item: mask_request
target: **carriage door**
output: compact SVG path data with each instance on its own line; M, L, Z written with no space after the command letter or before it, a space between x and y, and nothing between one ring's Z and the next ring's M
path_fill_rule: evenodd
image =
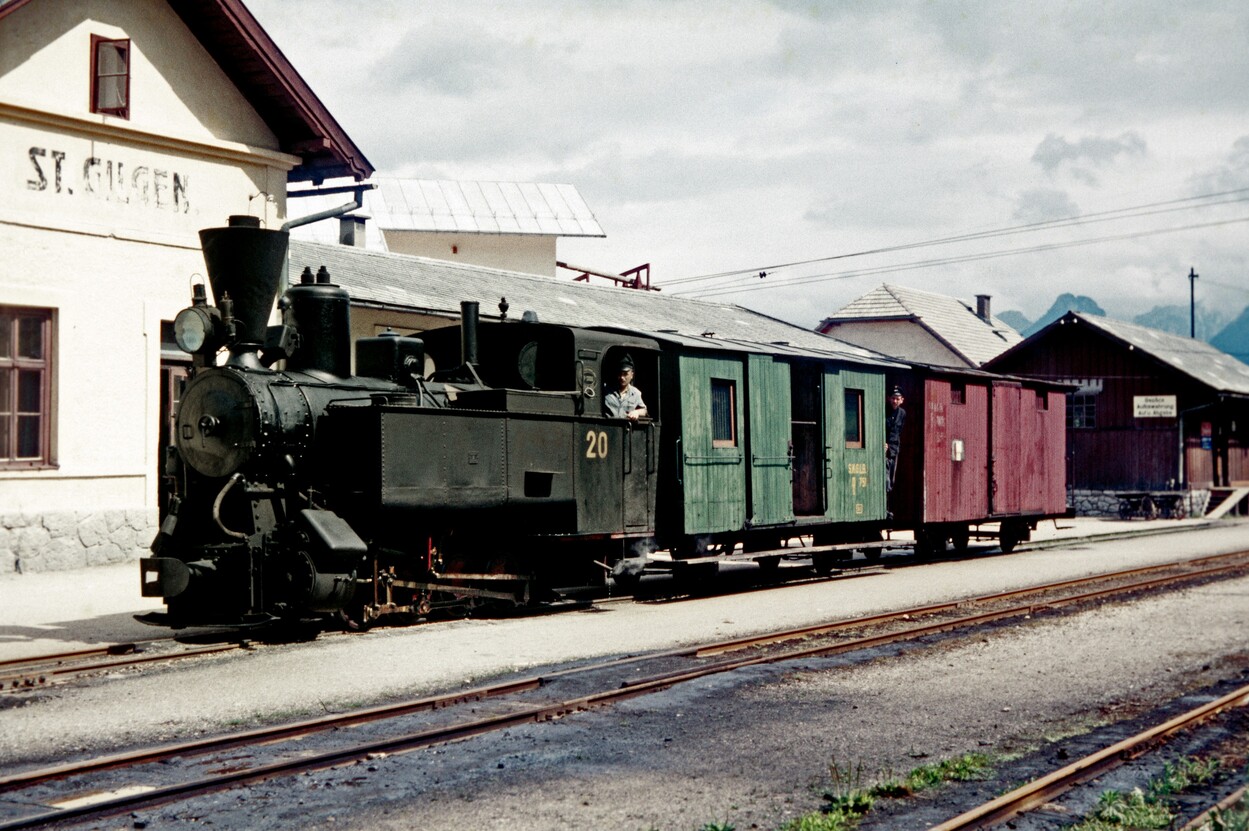
M824 444L821 425L822 397L822 372L819 365L808 362L797 362L790 368L791 378L790 400L791 406L791 439L793 451L793 473L792 496L794 513L803 516L822 516L825 511L825 498L826 470Z
M990 508L993 515L1020 513L1021 508L1021 475L1024 458L1021 431L1021 387L1016 384L997 382L992 384L992 415L990 460L991 468L991 485Z
M884 459L884 374L834 369L830 367L824 372L824 411L828 501L827 518L833 522L877 520L885 518Z
M794 520L792 479L793 467L790 440L790 368L788 364L765 355L750 355L749 362L750 515L753 526L788 524Z
M682 432L677 444L679 471L684 501L684 533L694 535L737 530L744 528L746 516L746 486L745 443L742 429L744 368L741 360L683 355L679 359L682 406Z

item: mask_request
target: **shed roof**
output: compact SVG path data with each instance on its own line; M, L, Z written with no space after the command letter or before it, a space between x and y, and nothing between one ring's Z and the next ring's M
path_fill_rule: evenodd
M936 337L970 365L979 366L1022 340L1022 336L1006 323L991 315L989 322L979 317L974 307L954 297L883 283L879 288L867 293L823 320L817 329L824 332L842 323L894 320L912 320Z
M705 344L732 340L809 350L852 361L877 363L882 357L873 352L738 306L669 296L654 292L595 285L406 255L380 253L347 246L291 240L290 266L293 277L306 266L326 265L332 280L350 293L354 304L448 317L458 316L460 301L478 301L483 317L497 316L497 305L502 297L508 298L510 318L518 319L525 310L533 310L543 322L589 327L617 327L634 331L694 338Z
M1130 346L1152 357L1163 364L1217 391L1239 395L1249 395L1249 366L1203 341L1172 334L1150 328L1097 315L1089 315L1070 311L1062 317L1031 336L1023 344L1045 337L1057 327L1075 325L1087 326L1124 345Z
M369 177L375 169L240 0L168 0L170 6L277 137L281 150L301 158L302 163L288 173L289 181L314 181L349 176L359 180ZM26 5L33 0L0 0L0 19Z
M373 220L366 227L366 247L375 250L387 250L384 239L378 231L411 231L474 234L507 234L576 237L604 237L605 233L575 186L568 184L491 182L383 178L371 180L378 187L364 192L363 207L352 214ZM295 230L297 238L332 244L339 239L334 223L314 223ZM342 196L301 197L298 205L301 213L311 214L341 204Z

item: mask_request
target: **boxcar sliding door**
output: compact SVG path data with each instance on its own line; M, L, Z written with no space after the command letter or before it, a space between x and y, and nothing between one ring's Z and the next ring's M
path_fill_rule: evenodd
M824 410L828 505L826 517L835 522L881 520L886 516L884 480L884 418L885 394L883 374L826 368L824 380Z
M751 355L748 360L749 374L749 393L750 517L754 527L791 523L794 519L792 475L793 461L790 444L791 417L790 369L789 364L766 355Z
M679 357L682 428L678 449L684 506L684 533L693 535L741 530L746 519L746 467L743 424L744 367L740 360L686 354Z

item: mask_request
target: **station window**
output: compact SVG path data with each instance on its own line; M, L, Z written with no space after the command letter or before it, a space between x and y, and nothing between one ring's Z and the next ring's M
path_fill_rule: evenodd
M712 447L737 447L735 401L735 382L730 380L711 378Z
M50 464L49 437L51 370L50 344L52 315L50 310L0 306L0 467L11 468L44 466Z
M109 39L93 35L91 39L92 63L91 112L116 116L125 119L129 119L130 75L130 39Z
M1075 428L1090 429L1096 427L1096 395L1089 393L1073 393L1067 397L1067 414L1066 423L1068 428Z
M845 416L845 447L850 448L862 448L864 444L864 433L863 412L864 392L861 390L847 389L844 394Z

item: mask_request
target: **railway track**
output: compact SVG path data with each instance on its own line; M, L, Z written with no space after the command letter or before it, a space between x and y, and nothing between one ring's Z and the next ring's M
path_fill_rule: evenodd
M681 683L750 666L834 655L981 626L997 620L1030 616L1043 609L1084 604L1117 595L1160 589L1183 582L1213 579L1249 571L1249 551L1172 564L1144 567L849 620L607 661L456 692L294 723L17 773L0 779L0 796L11 805L45 805L45 811L0 821L0 831L64 822L166 803L243 784L449 742L529 723L545 721L668 688Z
M1153 750L1180 732L1190 729L1229 710L1249 705L1249 684L1102 749L946 821L930 827L928 831L963 831L996 827L1024 813L1054 800L1076 786L1094 779L1127 762ZM1235 804L1244 794L1244 788L1214 807ZM1196 828L1199 824L1199 817L1184 828Z
M97 647L11 659L0 661L0 693L22 692L63 683L79 676L189 658L247 649L253 647L247 640L241 640L204 646L193 646L182 643L172 637L139 642L110 644Z

